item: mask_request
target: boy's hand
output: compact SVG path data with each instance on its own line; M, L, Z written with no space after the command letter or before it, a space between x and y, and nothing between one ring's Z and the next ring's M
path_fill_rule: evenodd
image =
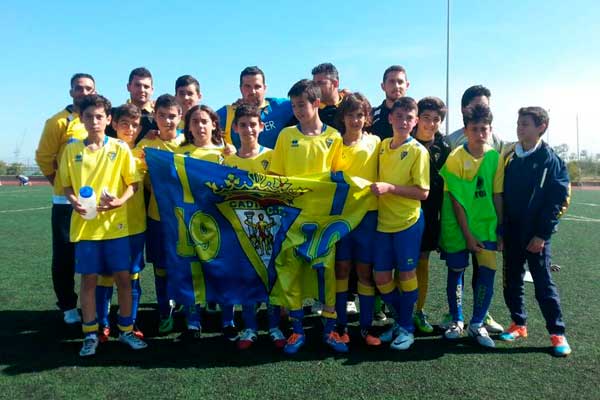
M120 198L114 196L104 189L101 196L99 205L97 208L98 211L108 211L120 207L123 203Z
M536 236L534 236L530 241L526 249L528 251L535 254L541 253L543 249L545 244L544 240Z
M77 201L72 201L71 204L74 210L81 215L85 215L86 213L86 209Z
M469 251L477 253L485 249L484 245L473 236L469 235L466 239L467 248Z
M393 189L393 185L385 182L374 182L376 183L372 183L370 187L372 192L376 195L379 196L385 194L389 192Z
M236 148L232 144L226 143L225 144L223 149L223 153L225 156L229 156L232 155L236 153Z

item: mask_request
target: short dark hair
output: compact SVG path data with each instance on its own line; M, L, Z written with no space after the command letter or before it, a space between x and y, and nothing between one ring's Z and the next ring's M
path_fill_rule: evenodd
M540 136L544 134L548 126L549 122L549 116L547 111L541 107L535 106L528 107L523 107L519 109L518 113L519 117L526 116L530 116L532 119L536 127L538 127L545 123L546 127L541 133Z
M302 79L294 84L291 88L288 93L288 97L299 97L306 93L308 99L311 103L321 98L321 92L319 87L314 81L306 79Z
M177 92L177 89L181 87L189 86L190 85L194 85L198 94L200 93L200 85L198 80L192 76L190 75L185 75L178 77L175 83L175 92Z
M112 116L113 122L118 122L121 118L126 117L137 119L141 119L141 112L139 108L135 105L131 103L128 103L112 109Z
M169 94L163 94L156 99L155 106L155 110L158 110L158 108L164 108L177 107L181 113L182 109L180 105L176 100L176 99L173 95Z
M344 97L338 108L335 118L335 123L339 128L340 133L344 134L346 129L345 130L344 118L346 114L359 110L362 110L366 118L365 126L370 126L372 118L371 117L371 106L367 98L359 92L354 92Z
M265 77L264 73L259 67L255 66L251 66L244 68L240 74L240 86L242 85L242 81L244 76L262 75L263 84L267 83L265 81Z
M312 70L312 74L313 76L317 74L325 74L334 79L338 81L339 81L339 74L337 68L331 63L321 63L313 68Z
M261 120L260 110L255 106L247 104L242 104L236 108L233 121L233 124L237 124L238 120L243 117L255 117Z
M152 75L148 69L144 67L139 67L134 69L130 72L128 80L128 84L129 84L133 81L134 77L149 78L153 81Z
M467 107L472 100L477 97L483 96L489 99L491 96L491 91L483 85L476 85L472 86L465 90L461 99L461 107L463 108Z
M490 125L492 124L493 118L492 112L488 106L483 104L478 104L466 107L463 113L463 119L464 127L467 127L468 123L484 123Z
M401 72L405 74L405 76L407 75L406 70L403 66L397 65L392 65L385 70L383 76L383 81L381 82L385 82L388 74L394 72Z
M219 118L218 114L211 108L205 105L195 105L188 110L184 117L184 127L183 134L184 132L185 141L182 145L193 143L193 136L191 132L190 127L191 116L198 110L206 112L209 116L215 127L211 133L211 140L213 144L218 146L223 145L223 135L222 131L220 127Z
M83 78L86 78L91 80L93 81L95 85L95 81L92 75L85 73L76 73L71 77L70 81L70 85L72 89L76 80Z
M419 112L418 104L417 103L412 97L404 96L394 102L390 110L390 114L396 109L402 109L406 111L411 111L415 110L415 111Z
M103 108L107 116L111 115L111 110L112 106L110 101L102 95L96 94L92 94L83 96L79 104L79 108L80 114L83 114L85 110L90 107Z
M418 102L418 117L425 111L432 111L438 113L442 121L444 120L447 113L447 108L444 102L440 98L432 96L429 96L422 99Z

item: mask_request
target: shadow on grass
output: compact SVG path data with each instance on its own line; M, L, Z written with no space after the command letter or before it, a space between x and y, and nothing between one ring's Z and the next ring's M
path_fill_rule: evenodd
M151 369L162 368L198 368L249 367L293 360L318 362L333 357L344 360L343 365L356 365L364 362L383 361L407 362L438 359L448 354L515 353L548 352L545 348L527 347L513 347L488 350L477 346L467 338L454 342L446 341L437 334L418 337L409 351L401 352L390 350L387 345L376 348L369 348L363 344L355 318L350 319L351 350L349 354L335 355L321 342L322 326L319 316L308 316L305 321L307 343L297 355L291 357L274 348L266 332L261 331L257 342L251 349L241 352L232 343L225 340L220 332L220 314L205 315L202 340L189 344L175 343L176 332L166 336L160 336L157 331L158 321L156 312L151 305L143 304L139 314L140 328L145 334L149 348L135 352L116 340L116 326L113 321L113 336L109 342L100 345L95 357L83 359L78 356L82 337L80 327L67 327L62 321L62 314L58 311L0 311L0 363L6 366L1 373L8 375L17 375L44 371L64 367L128 366ZM259 326L266 326L266 315L262 311L259 315ZM176 330L183 328L183 318L176 318Z

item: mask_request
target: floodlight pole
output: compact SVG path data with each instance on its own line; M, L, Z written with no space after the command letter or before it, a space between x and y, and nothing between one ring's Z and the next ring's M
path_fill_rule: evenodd
M449 110L449 71L450 49L450 0L447 0L447 19L446 42L447 46L446 59L446 106ZM449 127L449 114L451 113L446 113L446 135L449 135L450 132Z
M576 130L577 156L577 160L580 161L580 153L579 134L579 124L578 113L576 113Z

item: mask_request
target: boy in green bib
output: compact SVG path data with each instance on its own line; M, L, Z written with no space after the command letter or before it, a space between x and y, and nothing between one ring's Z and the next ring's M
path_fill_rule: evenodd
M466 109L463 115L467 143L452 151L440 173L444 180L444 196L441 217L441 229L440 246L448 267L447 294L450 311L453 321L443 335L448 339L457 339L462 336L464 328L464 318L462 310L463 274L468 265L469 253L474 253L481 269L475 286L473 314L469 324L468 334L484 347L496 347L483 324L483 320L491 303L496 267L496 252L502 249L502 208L503 170L502 160L498 152L486 143L491 132L492 114L486 105L475 105Z

